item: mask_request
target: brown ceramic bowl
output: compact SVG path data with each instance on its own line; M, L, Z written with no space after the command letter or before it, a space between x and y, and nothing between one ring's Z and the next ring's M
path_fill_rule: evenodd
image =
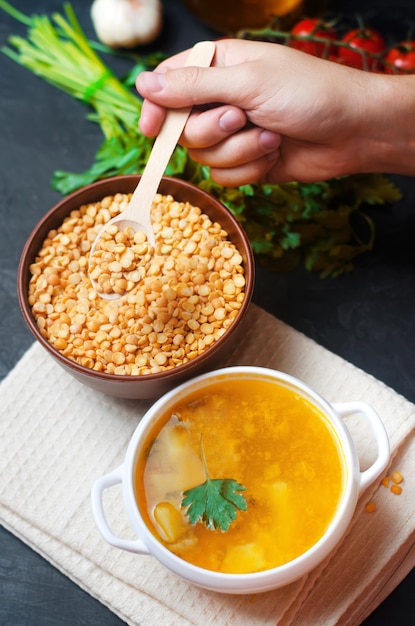
M134 399L152 399L157 397L186 380L216 366L227 353L239 334L240 328L251 299L254 285L254 263L252 250L244 230L227 208L210 194L185 181L166 177L162 179L159 190L164 195L170 194L178 201L187 201L201 209L211 220L221 224L242 256L246 282L244 301L235 319L224 335L193 360L166 371L138 376L118 375L94 371L75 362L66 357L55 348L40 333L28 302L28 288L30 277L29 267L34 261L49 231L60 226L67 215L82 205L98 201L108 195L133 192L140 177L135 175L110 178L90 185L68 196L51 209L40 221L30 235L24 247L19 264L17 285L19 302L26 323L37 340L65 370L83 384L111 396Z

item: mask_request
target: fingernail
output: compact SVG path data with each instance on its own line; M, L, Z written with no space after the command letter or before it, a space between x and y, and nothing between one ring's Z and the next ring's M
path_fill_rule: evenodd
M267 151L273 151L277 149L280 145L281 141L281 136L271 131L263 130L260 134L259 138L260 146Z
M222 115L219 120L219 126L222 131L227 132L231 132L240 129L244 123L241 119L241 116L236 112L232 110L228 110Z
M154 72L143 72L141 75L141 81L140 81L145 88L153 92L157 92L162 90L165 85L165 76L163 72L158 72L152 71Z

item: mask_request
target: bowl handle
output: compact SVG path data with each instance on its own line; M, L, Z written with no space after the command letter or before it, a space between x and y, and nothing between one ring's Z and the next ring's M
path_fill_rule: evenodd
M123 466L121 466L96 480L93 485L91 493L91 500L93 515L98 529L105 540L112 546L128 551L141 554L150 554L149 550L141 540L129 540L123 539L114 535L109 526L104 511L102 498L104 490L118 484L122 483L123 473Z
M390 449L388 436L384 425L376 411L369 405L363 402L354 402L350 403L333 403L333 408L339 413L342 418L358 414L366 417L376 440L378 456L371 466L364 471L360 473L360 486L359 491L360 493L370 484L384 472L388 465L390 460Z

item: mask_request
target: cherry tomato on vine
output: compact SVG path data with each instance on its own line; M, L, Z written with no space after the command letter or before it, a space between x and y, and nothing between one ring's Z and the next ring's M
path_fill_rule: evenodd
M404 41L390 49L385 56L385 64L384 71L388 74L398 74L415 73L415 41Z
M337 36L335 30L326 22L317 18L306 18L299 21L291 30L291 34L309 38L307 39L298 39L292 38L290 41L290 47L294 48L315 56L322 57L328 56L334 53L333 46L329 46L329 43L336 40ZM312 37L320 38L327 40L327 42L313 41Z
M375 69L379 65L379 61L371 55L381 55L384 51L386 46L383 37L374 29L366 27L359 27L346 33L342 39L343 42L348 43L350 47L342 47L339 54L345 64L352 67L369 70Z

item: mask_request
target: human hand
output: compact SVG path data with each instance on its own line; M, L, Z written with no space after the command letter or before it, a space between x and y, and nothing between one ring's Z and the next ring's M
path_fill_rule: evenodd
M190 156L196 161L210 166L212 178L222 185L233 186L260 181L276 183L291 181L310 182L347 174L378 169L368 158L367 142L376 131L379 115L374 111L370 119L366 112L366 105L375 103L381 76L343 66L276 44L233 39L216 41L215 57L211 68L182 67L187 51L165 60L154 72L144 72L137 78L137 90L145 98L139 125L143 133L152 137L158 133L167 108L195 105L180 141L189 151Z

